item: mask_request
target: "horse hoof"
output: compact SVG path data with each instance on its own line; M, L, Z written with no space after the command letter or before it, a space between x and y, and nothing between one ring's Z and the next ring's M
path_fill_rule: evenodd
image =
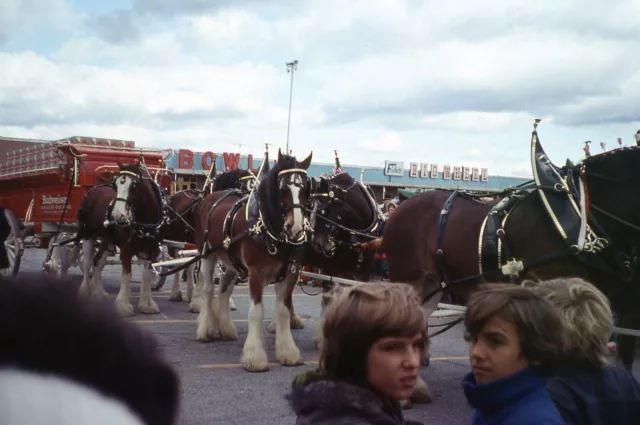
M143 303L139 304L138 308L141 313L144 314L158 314L160 311L158 306L153 300L147 303Z
M199 326L196 332L196 341L201 342L209 342L214 340L216 335L216 329L211 329L201 328Z
M281 348L276 346L276 358L282 365L287 366L298 366L305 363L301 361L300 351L296 346L288 347L284 346Z
M252 366L244 365L244 367L245 371L253 373L261 373L269 371L269 370L268 366L261 367L255 368Z
M275 334L276 330L275 320L272 320L267 327L267 331L272 334Z
M182 292L178 291L180 292L173 293L169 298L169 301L176 302L181 302L183 299Z
M192 313L200 313L200 305L197 303L193 303L193 302L189 304L188 311Z
M243 365L244 369L248 372L257 373L266 372L269 370L268 363L265 359L264 361L252 362L243 361Z
M237 309L235 303L232 298L229 298L229 306L231 311L236 311Z
M233 341L238 340L238 335L236 327L235 327L232 322L229 326L225 326L220 328L219 331L220 335L220 339L223 341Z
M268 361L266 353L261 347L251 347L243 350L242 362L245 370L251 372L263 372L268 370Z
M291 329L298 329L296 330L303 329L305 328L304 322L296 313L291 319L290 321L290 325Z
M130 303L122 303L116 302L116 309L122 317L130 317L135 316L134 310L132 304Z

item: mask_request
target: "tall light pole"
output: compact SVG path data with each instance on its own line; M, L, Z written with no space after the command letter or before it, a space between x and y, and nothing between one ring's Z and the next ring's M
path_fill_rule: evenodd
M298 60L294 60L293 62L286 62L287 69L287 73L291 73L290 92L289 106L288 121L287 131L286 150L286 155L289 155L289 146L290 124L291 113L292 99L292 95L293 81L294 71L297 71Z

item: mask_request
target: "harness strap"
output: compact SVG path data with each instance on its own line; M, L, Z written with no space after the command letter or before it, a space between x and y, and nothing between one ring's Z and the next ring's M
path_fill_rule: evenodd
M519 272L521 272L548 262L554 260L562 258L571 255L577 255L579 252L576 245L559 250L556 250L532 260L522 260L520 268L516 266ZM513 270L508 263L503 268L459 279L449 283L448 287L454 285L458 285L462 283L468 283L482 279L491 281L495 281L506 275L505 270ZM446 287L440 286L434 290L422 299L422 304L424 304L439 292L444 291Z
M444 255L442 247L443 236L446 225L448 221L450 211L451 211L453 200L458 196L459 192L454 190L445 202L440 214L438 217L437 232L437 249L436 253L438 264L443 276L443 280L440 286L443 288L449 284L449 281L444 261Z

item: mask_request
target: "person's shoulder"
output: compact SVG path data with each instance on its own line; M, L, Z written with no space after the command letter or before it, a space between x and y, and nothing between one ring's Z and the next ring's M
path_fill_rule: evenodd
M523 399L519 405L515 406L513 412L514 417L512 423L516 423L524 425L534 424L565 425L563 418L552 399L548 391L543 387L540 391L536 391L528 397Z
M397 418L385 410L385 406L380 399L367 389L344 381L326 379L312 371L297 375L291 390L285 397L289 402L291 408L297 417L297 424L304 425L326 425L333 424L337 425L356 424L384 424L395 425L402 422Z
M625 394L629 395L633 394L636 398L640 398L640 383L637 378L634 377L632 373L624 369L611 365L607 365L602 370L604 376L605 386L612 388L620 388Z

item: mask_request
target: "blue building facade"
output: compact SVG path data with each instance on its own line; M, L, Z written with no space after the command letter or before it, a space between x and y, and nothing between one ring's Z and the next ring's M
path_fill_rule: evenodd
M415 173L411 177L409 169L403 169L402 175L386 175L384 167L344 165L340 169L359 179L364 170L362 178L365 184L381 189L389 195L384 197L395 196L397 189L406 189L416 191L435 189L455 189L484 192L499 192L509 187L516 186L531 180L527 178L488 175L486 181L455 179L453 173L448 173L451 177L445 180L443 171L439 171L436 178L432 178L430 173L421 178L421 173ZM215 168L218 173L236 167L245 169L249 166L256 170L261 166L262 158L241 155L234 153L193 152L182 149L171 151L165 158L168 167L178 177L178 181L194 175L198 181L204 181L215 156ZM333 175L335 164L327 163L312 163L308 170L310 176L318 178L324 174ZM189 179L192 183L196 180L192 177ZM277 158L270 156L271 161Z

